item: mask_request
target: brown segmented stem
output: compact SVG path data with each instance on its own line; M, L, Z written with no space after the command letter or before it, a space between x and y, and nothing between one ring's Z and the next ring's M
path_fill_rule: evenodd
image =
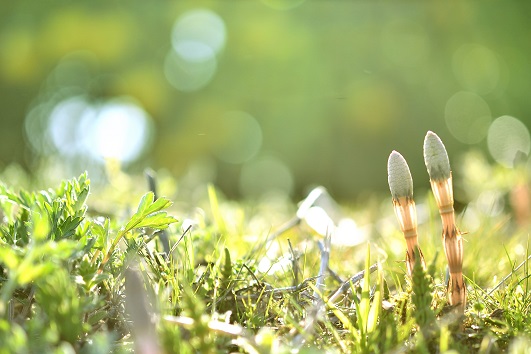
M432 180L430 181L432 189L441 217L443 225L443 230L451 229L456 226L455 220L454 203L453 194L452 177L444 180Z
M415 261L415 249L419 248L420 259L422 266L425 267L425 263L422 252L418 244L417 221L416 207L414 200L406 197L402 197L397 199L393 199L393 204L396 216L399 222L400 228L406 241L406 264L408 273L411 277Z

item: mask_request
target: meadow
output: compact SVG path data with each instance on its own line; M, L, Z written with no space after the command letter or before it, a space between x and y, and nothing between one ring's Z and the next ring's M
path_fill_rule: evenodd
M338 204L323 186L315 188L298 204L279 194L252 201L228 200L214 185L199 186L195 194L179 194L180 183L163 171L146 173L148 177L128 175L115 168L108 168L108 184L92 188L88 174L43 187L49 181L29 179L18 167L6 168L0 176L0 270L0 353L225 353L229 352L260 353L526 353L531 343L529 268L529 195L527 166L523 161L511 169L490 163L479 152L470 152L453 163L455 188L456 204L456 221L463 233L463 270L467 299L462 315L448 302L446 263L436 199L428 188L415 194L418 216L418 240L426 266L417 261L409 273L406 263L406 243L394 214L391 195L367 194L358 202ZM427 176L415 176L416 183L429 187ZM180 199L182 195L190 195L189 200Z

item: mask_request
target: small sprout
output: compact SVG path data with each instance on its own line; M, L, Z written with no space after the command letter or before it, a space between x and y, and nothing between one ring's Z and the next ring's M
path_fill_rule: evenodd
M452 177L448 156L444 145L441 140L435 133L428 131L424 141L424 156L425 162L430 178L431 187L438 207L442 222L442 238L449 269L449 280L447 290L450 304L456 306L458 313L463 314L466 303L466 289L462 273L463 253L462 235L456 225L455 218Z
M429 130L424 141L424 160L431 180L447 180L451 175L450 165L446 149L440 138L436 134Z
M400 153L393 151L390 155L388 161L388 181L392 197L394 209L407 245L406 262L408 273L411 277L414 268L416 251L417 249L422 267L425 268L425 262L421 251L418 245L417 224L417 217L415 205L413 198L413 182L409 168L406 161Z
M396 151L392 151L389 157L388 162L388 181L391 193L394 199L401 197L413 198L413 182L411 174L408 165L406 161L402 155Z

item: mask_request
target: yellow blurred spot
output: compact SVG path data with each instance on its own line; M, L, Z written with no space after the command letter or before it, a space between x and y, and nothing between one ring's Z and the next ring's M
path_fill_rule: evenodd
M30 30L19 28L12 28L0 38L0 46L3 50L0 50L0 72L4 79L11 82L31 82L39 72L38 59L35 50L36 40Z
M164 84L164 78L159 67L148 65L140 65L124 72L120 80L117 80L114 87L115 95L120 96L126 95L133 97L139 101L146 110L151 113L154 119L158 118L161 109L164 107L168 96L167 88ZM175 92L172 97L176 97Z
M73 51L86 50L93 52L103 63L110 63L118 61L129 51L133 44L133 39L137 38L136 27L127 13L112 11L93 13L79 6L72 6L58 10L54 15L49 17L43 29L40 45L47 47L43 52L48 54L54 59Z
M222 129L219 119L213 120L212 117L221 117L227 109L226 105L231 104L227 102L222 103L214 99L206 101L198 103L174 118L179 121L179 129L172 131L163 129L159 131L158 140L153 154L157 159L157 164L166 166L170 166L171 172L178 175L182 173L193 161L202 156L206 156L223 142L223 137L220 133ZM179 157L177 160L174 154L168 154L167 151L174 151L179 153Z
M240 41L232 43L232 50L236 51L245 58L263 61L272 60L281 62L295 58L300 61L301 53L307 53L312 44L313 39L306 28L298 26L294 21L289 22L289 18L279 18L277 13L270 14L264 13L264 16L257 17L254 21L245 23L246 29L241 35ZM278 39L283 37L283 41ZM291 35L286 36L287 32ZM273 27L271 23L275 24Z
M350 122L354 124L356 129L380 135L383 131L387 131L392 121L402 116L403 107L397 90L386 82L370 79L357 82L351 86L347 95L349 104L347 115L351 117Z

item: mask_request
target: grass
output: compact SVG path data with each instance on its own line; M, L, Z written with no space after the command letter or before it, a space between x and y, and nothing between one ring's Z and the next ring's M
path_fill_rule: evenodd
M37 190L12 184L14 171L3 172L0 187L0 318L0 353L219 353L236 352L259 353L403 353L468 353L527 353L531 340L528 219L514 197L516 187L529 184L525 168L505 169L487 164L479 155L469 154L461 165L464 172L456 178L456 194L471 201L457 215L457 222L464 231L464 273L468 297L464 317L455 316L446 295L446 270L438 209L431 193L417 193L418 234L427 267L416 261L411 277L406 273L404 240L394 216L390 197L376 196L360 205L343 206L340 211L366 227L368 241L354 246L336 245L331 228L331 238L319 236L295 205L281 198L250 202L236 202L225 199L214 187L201 186L204 197L189 205L170 189L176 182L165 176L159 177L160 195L174 194L173 202L136 186L138 181L115 170L109 178L122 181L106 188L94 188L85 174L49 189ZM161 232L169 239L170 254L166 254Z

